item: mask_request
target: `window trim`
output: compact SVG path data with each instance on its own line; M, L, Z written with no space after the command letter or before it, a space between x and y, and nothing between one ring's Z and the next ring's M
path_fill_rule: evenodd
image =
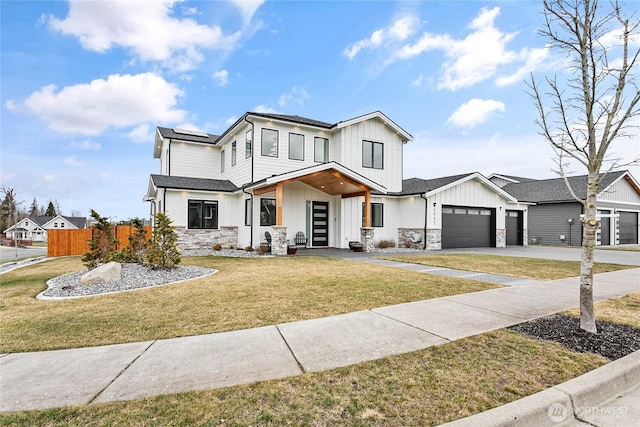
M232 167L236 165L237 153L237 142L235 141L233 141L231 145L231 165Z
M267 197L265 198L260 198L260 226L272 226L276 224L276 216L277 216L276 212L277 208L276 203L276 198ZM273 215L273 224L269 223L263 222L262 210L264 206L263 202L265 201L273 201L274 214Z
M217 200L191 199L187 199L187 215L186 228L193 230L219 230L219 201ZM192 227L190 223L190 211L192 203L199 203L203 208L205 204L215 205L216 207L215 211L216 215L214 227L202 227L203 220L208 218L204 218L204 210L202 210L199 227Z
M302 134L291 132L289 132L289 150L288 157L290 160L303 161L304 161L305 153L305 136ZM301 158L296 158L292 157L291 153L292 153L291 147L292 141L292 136L299 136L302 138L301 141L302 145L301 150Z
M248 130L246 133L245 138L245 158L249 158L252 157L252 150L253 146L252 141L252 130Z
M278 158L279 148L279 131L275 129L266 128L262 128L261 131L261 154L263 157L267 157ZM275 155L267 154L265 154L265 152L264 135L265 131L271 131L276 133L275 146Z
M329 139L324 137L315 136L314 139L314 161L318 163L327 163L329 160ZM318 160L316 156L317 152L317 144L319 140L321 140L325 142L325 144L323 152L324 160Z
M371 227L380 228L384 228L384 203L380 202L371 202L370 205L371 213L370 211ZM380 225L374 225L376 224L374 212L374 206L380 206L381 210L380 211L381 218L380 219ZM364 228L364 218L365 208L365 204L363 201L362 206L362 225Z
M371 169L384 170L384 143L370 140L362 139L362 167ZM379 144L381 148L381 158L380 163L381 163L380 167L376 167L375 157L375 153L374 147ZM371 158L366 160L365 156L365 144L370 144ZM367 160L369 163L368 165Z

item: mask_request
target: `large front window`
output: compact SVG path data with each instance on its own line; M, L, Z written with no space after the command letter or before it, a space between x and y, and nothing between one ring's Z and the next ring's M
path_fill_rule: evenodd
M261 152L262 156L278 157L278 131L270 129L262 129L261 148Z
M268 198L261 199L260 214L260 226L271 226L276 225L276 200Z
M304 160L304 136L300 134L290 133L289 136L289 159L296 160Z
M370 168L379 169L383 169L383 144L378 142L363 140L363 167Z
M327 138L315 137L314 142L314 161L324 163L328 162L329 156L329 142Z
M218 201L190 200L188 202L188 227L191 229L218 229Z
M381 203L370 203L370 207L371 209L370 213L371 221L371 227L383 227L383 221L384 217L383 206L385 206ZM362 221L363 226L365 226L365 220L364 216L365 210L365 205L363 202L362 206L362 210L363 214Z

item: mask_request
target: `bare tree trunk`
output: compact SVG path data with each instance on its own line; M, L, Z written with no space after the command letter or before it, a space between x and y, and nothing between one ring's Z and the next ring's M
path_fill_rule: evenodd
M597 171L590 171L588 177L587 199L584 205L585 209L583 221L583 238L580 273L580 328L588 332L597 333L594 311L593 296L593 276L594 254L596 243L596 235L598 224L596 217L597 211L596 199L599 188L599 175Z

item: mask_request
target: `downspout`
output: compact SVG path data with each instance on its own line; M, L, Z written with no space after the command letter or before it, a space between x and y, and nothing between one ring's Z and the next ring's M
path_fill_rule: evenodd
M251 125L251 179L250 183L254 183L254 169L255 139L254 130L255 126L253 122L248 119L248 113L243 119ZM250 198L251 202L250 223L250 246L253 247L254 223L254 217L253 213L254 205L254 201L253 194L246 191L245 185L243 186L242 193L248 194Z
M428 201L424 194L420 194L420 197L425 200L425 208L424 229L424 237L423 250L426 250L427 246L427 231L428 211Z
M169 138L168 147L167 158L168 168L167 175L170 176L171 176L171 144L172 140L173 139Z

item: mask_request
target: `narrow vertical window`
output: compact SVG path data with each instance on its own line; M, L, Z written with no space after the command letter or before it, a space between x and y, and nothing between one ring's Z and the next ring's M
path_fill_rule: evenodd
M235 166L236 164L237 150L237 146L236 141L233 141L231 147L231 166Z
M250 226L252 223L252 199L245 199L245 226Z
M221 160L220 171L223 172L225 171L225 150L222 150L221 153Z
M289 133L289 159L296 160L304 160L304 136L300 134Z
M261 152L262 156L274 157L278 157L278 131L270 129L262 129L261 148Z
M363 167L370 168L379 169L383 169L383 144L378 142L363 140L362 150L363 156Z
M317 162L324 163L328 162L329 156L329 142L327 138L315 137L314 142L314 161Z
M245 153L245 158L250 158L252 155L252 130L250 130L246 132Z

